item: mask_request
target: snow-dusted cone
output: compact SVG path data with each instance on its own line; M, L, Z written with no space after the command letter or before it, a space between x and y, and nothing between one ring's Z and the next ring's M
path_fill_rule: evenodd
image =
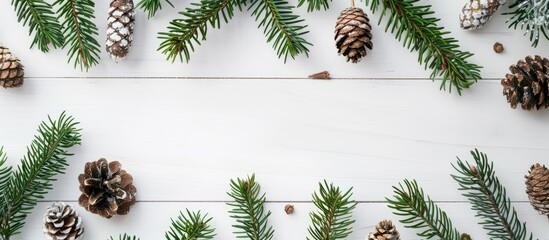
M520 104L524 110L540 109L549 107L549 60L536 55L535 57L529 56L524 59L519 60L517 64L513 64L510 68L511 73L505 75L507 76L500 81L503 87L503 95L505 95L512 108L515 109Z
M371 28L368 17L362 9L354 7L350 7L342 11L337 20L335 31L336 46L338 49L338 53L344 55L347 59L348 63L350 61L354 63L358 62L368 54L366 48L371 50L373 46L371 41L372 37Z
M465 4L459 17L460 21L460 25L462 29L469 30L473 30L478 29L485 25L488 21L501 6L506 3L506 0L471 0Z
M46 236L48 240L77 240L81 239L84 233L83 223L82 219L78 214L73 207L62 202L55 202L48 208L44 217L44 224L43 231Z
M133 184L133 177L125 171L121 169L121 165L117 160L109 163L104 158L97 161L86 163L84 173L79 175L80 189L82 193L79 199L79 204L87 210L91 212L107 218L110 218L116 215L124 215L128 213L131 206L135 204L136 189Z
M549 216L549 170L544 165L538 164L534 164L531 168L528 175L525 176L526 180L526 192L528 195L531 205L541 214Z
M366 239L367 240L400 240L400 236L399 233L396 228L392 223L390 220L383 220L376 225L374 231L370 233Z
M106 50L109 55L114 61L118 62L127 56L131 48L133 38L133 34L135 18L135 14L134 5L132 0L113 0L110 5L109 11L106 46Z
M0 42L0 86L5 88L9 88L18 87L22 85L24 80L24 67L18 58L11 54L10 50L4 46Z

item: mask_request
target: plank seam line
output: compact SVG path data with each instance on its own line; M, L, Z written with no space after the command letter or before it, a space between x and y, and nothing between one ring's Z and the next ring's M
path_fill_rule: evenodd
M112 79L110 80L144 79L181 80L305 80L322 81L326 81L323 79L312 79L300 77L164 77L160 76L140 77L139 76L133 77L120 76L100 77L72 77L26 77L26 79ZM419 81L433 81L432 79L428 78L406 77L375 77L373 78L331 78L331 80L406 80L410 81L414 80ZM478 82L487 81L501 81L501 78L484 78ZM442 79L437 78L434 81L441 81Z
M235 203L235 201L211 200L137 200L136 203ZM286 201L265 201L265 203L273 204L282 203L291 203L308 204L312 204L312 201L293 201L290 200ZM78 203L78 201L72 200L40 200L39 203L63 202L70 203ZM440 204L462 204L469 203L469 201L434 201L435 203ZM386 204L388 201L356 201L357 203L362 204ZM520 200L518 201L511 201L511 203L528 203L530 201Z

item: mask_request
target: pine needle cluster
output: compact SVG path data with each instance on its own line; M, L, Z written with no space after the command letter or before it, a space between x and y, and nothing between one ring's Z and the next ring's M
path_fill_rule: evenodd
M164 54L168 60L174 61L178 58L183 61L189 62L191 52L195 52L195 44L200 45L201 41L205 41L209 27L214 28L220 28L222 21L226 23L233 17L236 9L240 10L249 5L248 10L252 10L252 15L259 24L259 28L263 28L268 42L273 44L273 47L279 58L284 58L285 63L288 57L294 58L298 55L303 53L308 55L309 49L306 47L312 45L302 37L309 32L305 30L307 26L303 24L304 20L292 13L293 7L285 0L201 0L197 3L193 3L191 7L179 13L181 18L172 20L167 29L168 31L159 33L159 39L163 40L158 50Z
M154 17L158 11L162 9L162 2L164 1L168 4L173 8L175 6L168 0L140 0L136 6L137 7L141 9L145 12L147 13L149 19Z
M64 173L68 164L66 157L74 155L68 151L72 147L80 144L81 140L80 129L77 128L79 122L75 122L73 117L68 116L63 113L57 120L52 120L50 117L48 122L43 122L38 129L38 133L32 143L27 149L27 154L23 158L20 165L14 171L9 167L4 166L7 160L5 153L0 149L0 239L5 240L9 240L11 236L18 234L22 228L27 216L36 205L38 200L43 198L48 191L52 189L52 184L56 179L56 175Z
M236 219L236 224L232 226L236 229L235 233L238 238L243 238L253 240L269 240L273 238L274 232L274 228L268 224L268 219L272 212L269 211L265 213L264 206L266 195L265 193L261 194L260 185L255 180L255 174L245 179L238 178L230 181L230 187L231 191L227 193L234 201L226 204L234 208L229 212L231 218Z
M344 239L352 233L352 224L356 221L352 219L352 212L358 203L350 199L352 195L352 187L345 192L342 192L339 187L334 186L331 182L329 185L325 179L324 183L319 183L319 188L318 192L313 193L313 202L317 209L317 211L310 213L312 224L308 229L311 238L307 237L308 240L331 240Z
M454 228L452 222L445 212L437 206L429 196L425 195L423 189L419 187L415 180L411 181L406 179L404 181L404 186L401 182L398 186L393 187L394 193L393 199L387 198L389 208L393 209L395 215L404 217L405 218L399 221L407 228L416 229L422 231L416 234L420 237L428 239L460 240L460 234L457 229Z
M139 238L138 237L126 234L122 234L118 236L117 240L139 240L141 239ZM116 240L116 239L111 236L109 240Z
M495 174L493 163L489 162L486 154L476 150L471 152L476 165L471 165L467 162L464 162L458 158L457 163L453 166L459 174L451 175L460 185L459 189L462 193L472 204L472 208L477 214L477 216L483 220L479 222L488 233L490 239L511 240L533 240L533 235L526 230L526 224L520 221L515 210L511 205L511 201L507 196L506 191Z
M49 52L50 46L54 48L68 48L67 55L70 63L73 60L75 69L78 65L83 70L89 68L97 64L100 51L98 42L94 37L98 35L96 26L93 20L95 3L91 0L57 0L52 4L42 0L12 0L12 4L18 17L18 21L25 26L29 25L29 35L34 35L34 37L31 48L35 45L43 52Z
M515 29L519 28L525 31L525 35L528 35L533 47L537 47L541 35L547 40L549 40L549 0L516 0L509 7L512 11L504 14L512 16L508 19L509 27Z
M192 212L187 209L185 215L182 211L176 220L173 219L171 220L172 224L169 231L165 233L166 240L202 240L213 239L215 229L211 228L209 223L213 218L207 218L207 214L203 216L200 211L196 212Z

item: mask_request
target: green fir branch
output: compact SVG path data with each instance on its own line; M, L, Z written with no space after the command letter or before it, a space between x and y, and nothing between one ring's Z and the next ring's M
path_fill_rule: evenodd
M307 45L313 45L302 37L309 32L305 30L308 26L301 24L305 21L291 11L294 7L284 0L252 0L249 9L254 8L252 16L255 16L255 21L260 21L259 28L263 27L265 36L267 37L267 42L273 42L273 47L277 53L278 57L281 58L284 56L284 62L286 62L289 55L293 60L299 54L304 53L308 56L309 48L308 50Z
M38 49L43 52L48 52L50 43L55 48L62 48L64 41L63 35L61 30L62 28L52 9L52 5L43 0L12 0L11 3L16 13L18 22L22 22L23 26L29 26L29 35L34 35L33 42L32 40L31 48L35 45L37 45Z
M207 218L207 214L205 215L201 215L200 211L196 212L191 212L187 209L185 215L182 211L176 220L172 219L171 218L172 226L170 227L170 231L165 233L166 240L202 240L213 239L215 229L211 228L209 224L212 218Z
M260 186L255 180L255 174L245 179L238 178L234 180L231 179L230 186L231 192L227 193L235 201L227 203L230 206L234 208L229 211L231 218L235 219L237 223L232 227L236 228L235 234L237 235L237 238L244 238L252 240L269 240L273 238L274 230L268 223L269 216L272 214L269 210L266 214L264 211L264 205L266 198L265 193L261 194L260 191Z
M13 171L8 180L3 181L5 203L0 209L0 237L4 240L8 240L12 236L19 233L23 226L27 216L36 205L38 200L43 198L48 191L52 189L52 184L56 179L56 175L64 173L68 164L66 157L74 155L68 151L72 147L80 144L81 140L80 129L77 128L78 122L75 122L73 117L68 116L64 113L56 120L52 120L50 117L48 122L42 122L38 129L38 133L32 143L27 149L27 154L23 158L21 164ZM7 171L3 168L2 172Z
M320 240L331 240L344 239L352 233L352 224L356 221L352 219L352 212L358 203L350 199L352 195L352 188L343 193L338 187L335 187L331 182L329 185L325 179L323 183L319 183L319 191L313 193L313 202L317 209L317 211L309 213L312 223L312 225L307 229L312 238L307 237L307 239Z
M6 193L7 193L7 189L12 168L9 166L3 166L5 165L7 161L7 157L3 150L3 147L0 147L0 213L3 214L8 212L8 201ZM3 236L1 229L2 224L0 224L0 236Z
M471 152L476 164L471 166L468 162L464 162L458 158L457 164L451 164L459 174L451 176L461 185L459 189L465 197L469 199L473 209L482 220L479 222L488 233L490 239L513 240L533 240L533 235L527 232L525 223L521 223L514 208L511 205L511 201L506 194L506 190L501 184L493 168L493 163L488 161L487 155L476 150Z
M85 69L87 70L98 63L100 51L100 46L98 42L94 37L99 35L97 27L93 21L94 17L94 9L95 5L92 0L58 0L52 5L59 6L57 14L65 20L62 23L63 29L63 33L65 37L64 47L69 46L68 54L69 60L67 61L73 61L75 69L78 65L81 70Z
M300 7L304 5L305 4L307 4L307 10L308 12L319 11L322 9L326 11L327 10L329 9L329 1L327 0L299 0L298 3L297 7Z
M444 240L460 240L460 233L453 226L451 221L448 217L446 213L442 210L433 202L429 196L426 196L415 180L411 181L404 179L404 187L400 182L399 186L393 186L394 194L393 199L387 198L389 208L393 209L395 215L404 217L405 218L399 221L407 228L416 229L422 232L417 233L418 236L430 239L434 238Z
M149 19L154 17L158 11L162 9L162 1L164 1L168 4L173 8L175 6L168 0L140 0L137 5L137 7L141 9L145 12L147 13Z
M202 0L198 3L191 4L195 8L190 8L178 13L184 18L172 20L168 28L168 32L160 32L158 38L163 40L158 50L162 52L167 58L173 62L178 58L183 62L183 55L188 63L190 59L190 53L195 51L194 43L200 45L201 41L205 41L208 29L208 24L213 28L220 28L222 19L226 24L234 15L234 11L237 6L242 11L240 0Z
M419 0L364 0L374 14L381 7L381 15L379 21L388 16L387 24L385 30L394 34L396 39L402 42L404 47L412 51L418 51L418 62L428 68L432 71L430 78L434 80L438 75L442 77L440 89L445 91L447 87L450 93L454 88L461 96L461 90L469 87L477 81L481 79L480 70L483 67L468 62L468 60L473 54L469 52L464 52L459 50L458 40L449 36L450 32L438 26L439 19L434 17L430 5L418 5Z
M118 236L118 240L140 240L140 238L126 234L121 234ZM110 239L106 239L109 240L114 240L116 239L111 236Z
M512 11L503 14L511 16L507 22L509 23L509 28L515 29L519 28L526 32L523 34L528 35L533 47L537 47L541 34L547 40L549 40L549 0L516 0L509 7Z

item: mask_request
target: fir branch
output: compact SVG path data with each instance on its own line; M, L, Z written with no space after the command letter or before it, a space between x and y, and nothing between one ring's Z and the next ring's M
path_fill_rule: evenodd
M63 46L64 40L63 35L61 30L62 28L57 19L52 9L52 5L43 0L12 0L11 3L16 13L18 22L22 22L23 26L29 26L29 35L35 34L31 45L31 49L35 45L43 52L49 52L49 43L55 48L59 48Z
M297 7L300 7L306 3L307 5L307 11L309 12L318 11L322 9L327 10L329 9L329 4L328 0L299 0L298 3Z
M73 117L68 116L64 113L56 120L52 120L50 117L48 122L42 122L38 129L38 134L27 149L27 154L23 158L21 164L13 172L8 179L4 195L6 199L6 204L0 208L0 234L3 240L9 240L10 236L17 234L21 229L28 214L30 214L39 199L42 199L47 192L52 189L52 182L56 180L56 174L63 174L68 165L66 157L74 155L67 150L81 142L80 135L80 129L77 129L78 122L75 122Z
M252 14L255 18L256 22L260 20L259 28L263 27L265 36L267 37L267 42L273 42L273 47L277 53L278 57L281 58L284 56L284 62L287 61L288 56L291 56L293 60L299 53L304 53L308 56L309 48L308 50L307 45L311 46L312 44L306 41L302 36L308 33L308 31L306 31L307 25L301 25L305 21L297 15L293 14L292 10L294 7L284 0L252 0L249 9L255 8Z
M511 205L511 200L507 197L505 188L501 184L499 180L495 175L493 167L493 163L488 161L487 155L476 150L471 152L476 164L477 165L471 165L458 159L457 163L452 165L459 174L451 176L460 184L459 190L463 192L463 196L467 197L472 205L472 208L482 220L479 222L488 233L491 239L512 240L533 240L533 235L528 233L526 229L526 224L520 221L515 210Z
M167 58L173 62L178 58L183 62L183 55L188 63L190 59L190 53L194 51L194 43L200 45L200 41L206 40L206 36L208 29L208 23L213 28L220 28L221 24L221 18L226 24L234 15L235 6L241 10L241 0L202 0L198 3L193 3L193 8L188 8L184 11L178 13L184 18L172 20L168 28L168 32L160 32L158 38L163 40L158 50L162 52Z
M516 0L508 7L513 10L512 12L504 13L504 15L512 15L508 21L510 28L516 29L520 27L521 30L525 30L525 35L528 34L533 47L537 47L540 39L540 35L544 35L545 39L549 40L549 1L545 0Z
M434 17L430 5L418 5L419 0L364 0L374 14L380 6L382 8L379 22L387 15L389 15L385 31L389 31L395 35L395 38L402 42L404 47L419 53L418 62L428 68L432 71L430 78L434 80L438 76L442 77L440 89L445 91L447 87L450 93L453 87L461 96L461 90L469 87L481 78L480 71L482 67L468 62L468 60L473 54L469 52L464 52L459 50L458 40L448 36L450 33L437 25L440 19Z
M182 211L176 220L172 219L171 221L172 226L170 227L170 231L165 233L166 240L200 240L213 239L215 229L212 229L209 224L212 218L207 218L207 214L203 216L201 215L200 211L196 212L191 212L188 210L186 210L186 216Z
M352 195L352 187L344 193L337 187L335 187L332 183L328 184L325 179L323 184L319 182L319 191L314 193L313 194L313 202L318 211L309 213L313 224L307 229L311 237L306 239L321 240L329 240L344 239L352 233L352 224L356 221L351 219L352 217L352 212L358 203L350 199Z
M164 1L170 5L173 9L174 5L168 0L140 0L137 5L137 7L141 9L145 12L147 13L149 19L154 17L158 11L162 9L162 1Z
M268 219L271 214L271 212L264 213L264 205L266 198L265 193L260 195L260 186L255 180L255 174L245 179L236 178L236 181L231 179L230 186L232 192L226 193L233 198L234 202L226 203L230 206L234 208L228 212L232 215L230 217L236 220L237 224L233 225L236 231L237 238L246 238L252 240L269 240L273 238L274 230L268 223Z
M7 214L9 206L8 205L8 200L6 195L7 191L8 184L12 168L9 166L4 166L4 163L5 165L7 161L7 157L6 155L3 151L3 147L0 147L0 216L4 216L4 214ZM0 222L0 237L4 235L1 229L2 224Z
M140 240L140 238L138 238L138 237L125 234L121 235L119 235L118 240ZM106 239L109 240L115 240L111 235L110 239Z
M59 6L57 14L64 19L62 24L63 28L63 33L65 37L65 42L63 47L70 45L68 52L69 62L74 60L74 67L80 66L81 70L85 69L87 70L98 63L100 48L98 41L93 36L98 36L97 27L93 21L94 17L94 9L95 5L92 0L58 0L52 5Z
M427 196L424 193L415 180L411 181L404 179L404 185L394 186L394 199L387 198L389 208L393 209L395 215L402 216L405 218L399 221L406 227L423 231L416 234L419 236L427 239L436 238L443 240L460 240L460 233L454 228L450 219L448 218L446 213L442 210Z

